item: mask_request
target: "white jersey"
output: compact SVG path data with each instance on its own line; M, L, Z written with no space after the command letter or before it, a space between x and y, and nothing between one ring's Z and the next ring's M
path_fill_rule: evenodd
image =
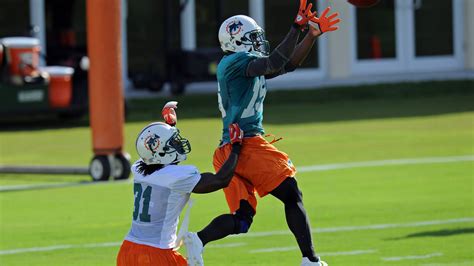
M200 179L201 175L195 166L187 166L169 165L147 176L138 173L136 168L140 160L132 166L132 172L134 175L134 204L131 229L125 239L132 242L151 246L163 249L175 248L176 235L180 214L188 200L192 191Z

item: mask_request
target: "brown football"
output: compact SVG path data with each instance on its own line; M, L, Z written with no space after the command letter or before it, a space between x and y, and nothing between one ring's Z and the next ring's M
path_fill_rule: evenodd
M381 0L348 0L348 2L357 7L362 7L364 8L371 7L377 4Z

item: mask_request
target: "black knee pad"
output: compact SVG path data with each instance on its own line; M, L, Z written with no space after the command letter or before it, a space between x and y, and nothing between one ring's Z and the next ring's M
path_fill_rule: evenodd
M255 215L255 211L252 207L248 202L249 201L241 200L239 209L235 212L234 216L234 229L233 234L247 233L253 221L253 216Z

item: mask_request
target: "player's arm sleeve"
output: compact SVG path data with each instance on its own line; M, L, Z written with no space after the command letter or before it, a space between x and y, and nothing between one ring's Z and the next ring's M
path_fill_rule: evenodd
M179 174L175 174L174 179L175 177L175 181L172 185L172 189L183 193L191 193L194 188L201 178L201 175L198 169L194 166L183 166L181 172L180 170Z
M274 75L280 73L286 69L290 70L292 67L290 61L290 59L295 49L301 30L297 27L293 25L285 38L268 57L264 57L255 59L249 63L246 72L246 76L250 77L263 76L261 75L267 76L271 78L273 74Z
M194 188L193 191L195 193L209 193L224 188L228 186L234 174L235 169L237 165L239 153L241 148L240 144L233 144L232 151L226 161L221 168L216 174L210 173L205 173L201 174L200 180Z
M288 62L284 67L277 72L271 74L265 75L266 80L274 78L287 73L294 71L297 67L295 66L290 62Z

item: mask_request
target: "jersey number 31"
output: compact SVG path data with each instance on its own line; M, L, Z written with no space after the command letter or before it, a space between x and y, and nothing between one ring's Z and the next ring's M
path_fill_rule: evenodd
M150 214L149 213L149 208L152 190L152 187L148 186L147 186L145 190L143 191L142 185L138 183L134 183L134 194L135 196L134 205L133 220L137 221L138 217L141 222L150 222L151 218ZM139 213L141 205L142 205L142 209L141 213ZM143 204L140 203L143 202Z

